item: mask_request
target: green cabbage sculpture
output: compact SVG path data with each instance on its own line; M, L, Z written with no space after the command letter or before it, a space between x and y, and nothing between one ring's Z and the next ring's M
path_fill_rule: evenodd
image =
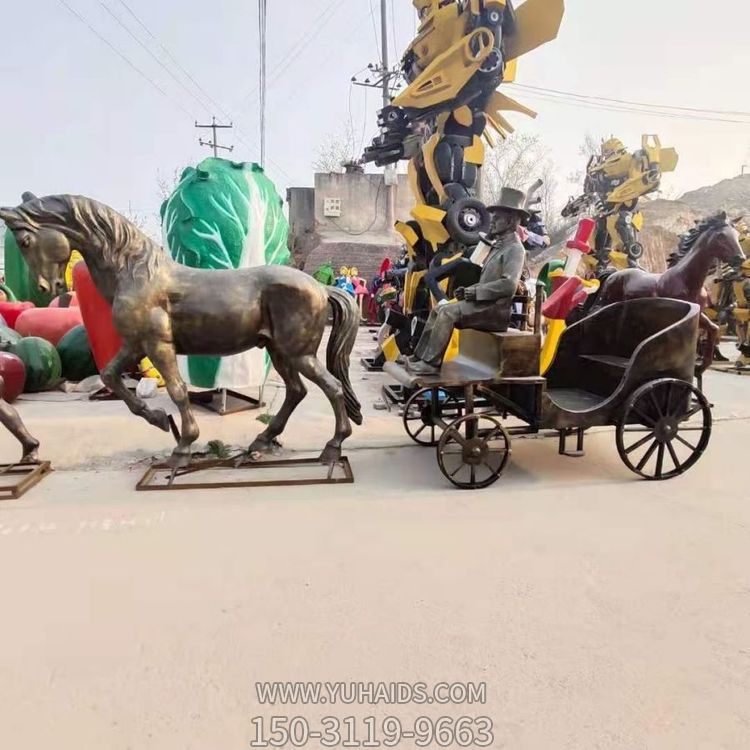
M194 268L211 269L234 269L265 265L282 265L290 263L290 254L287 244L289 226L283 211L283 203L274 185L257 164L239 163L219 158L207 158L196 167L188 167L182 174L179 184L161 209L162 225L165 247L177 262ZM194 356L180 358L181 372L188 382L197 387L234 389L263 386L268 369L267 355L258 349L235 356L222 358Z

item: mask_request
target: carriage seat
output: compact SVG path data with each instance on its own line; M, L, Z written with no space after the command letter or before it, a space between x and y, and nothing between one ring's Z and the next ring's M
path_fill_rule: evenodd
M534 377L539 375L540 367L541 338L539 334L511 329L506 332L484 332L472 329L463 329L460 333L458 356L443 365L443 372L451 372L458 368L484 372L489 379L524 377Z

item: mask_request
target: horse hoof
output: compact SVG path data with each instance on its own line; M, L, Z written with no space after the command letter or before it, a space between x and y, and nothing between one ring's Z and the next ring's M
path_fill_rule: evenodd
M157 427L165 432L171 432L171 427L169 417L165 410L161 409L157 409L152 411L148 420L150 424Z
M39 463L38 450L38 446L24 452L20 462L22 464L34 464Z
M190 453L175 452L174 451L165 464L169 467L174 470L185 468L190 465L192 458Z
M257 455L263 456L274 455L278 455L281 453L282 447L281 443L275 439L268 441L264 439L256 439L251 445L246 453L251 457ZM254 458L251 460L259 460Z
M319 459L321 463L329 465L336 464L341 460L342 451L340 447L326 446L321 454Z

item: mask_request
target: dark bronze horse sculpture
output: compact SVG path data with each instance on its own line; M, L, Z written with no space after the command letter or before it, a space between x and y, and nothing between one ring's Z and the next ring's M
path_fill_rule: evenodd
M352 433L350 420L362 424L361 408L348 378L349 361L359 325L358 309L345 291L323 286L303 272L286 267L273 266L227 271L190 269L174 262L164 250L113 209L85 197L65 195L27 200L17 208L0 208L0 216L11 230L41 289L59 294L65 290L64 271L74 246L83 256L99 291L112 306L114 324L123 340L122 349L101 374L106 385L129 406L130 411L165 431L171 430L168 415L162 410L153 410L124 386L121 375L131 365L147 355L163 376L170 396L182 415L181 435L169 463L174 468L188 465L199 430L191 410L187 387L179 374L177 354L228 356L256 347L267 348L273 365L286 384L286 396L280 411L249 448L249 453L272 453L275 442L306 393L300 374L319 386L331 402L336 418L335 434L321 454L321 462L332 463L340 459L342 442ZM331 307L333 312L333 326L327 350L327 368L316 358Z
M738 268L746 258L739 242L739 235L732 223L728 221L727 214L723 212L700 223L682 238L677 251L670 256L667 271L660 275L647 272L641 269L628 269L613 273L606 280L593 305L593 311L610 304L636 298L655 297L673 298L699 304L703 313L701 317L701 327L706 335L706 346L700 370L705 370L711 365L719 329L704 313L710 302L708 292L705 285L710 271L718 260Z

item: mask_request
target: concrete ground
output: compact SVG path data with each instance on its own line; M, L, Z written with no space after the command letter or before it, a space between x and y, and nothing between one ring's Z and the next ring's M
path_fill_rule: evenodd
M133 418L121 404L22 402L20 408L59 470L25 498L0 505L0 748L211 749L250 748L255 717L302 716L314 724L323 716L398 717L406 727L418 716L487 716L494 722L494 748L544 748L747 748L750 744L750 493L745 468L750 438L750 378L711 373L706 386L718 419L709 452L691 472L671 482L650 485L635 479L618 460L611 430L591 435L583 461L560 458L554 440L516 440L510 470L493 489L466 494L449 489L436 467L434 451L411 446L396 415L372 410L383 376L367 376L355 367L355 386L365 402L367 421L348 445L357 484L347 486L139 494L132 490L148 456L168 450L171 440ZM255 681L486 682L487 704L480 706L260 706L255 694ZM318 449L332 425L327 406L313 390L289 427L288 449ZM251 414L225 418L201 416L203 436L243 445L260 427ZM4 457L16 447L2 435ZM362 331L360 354L372 344Z

